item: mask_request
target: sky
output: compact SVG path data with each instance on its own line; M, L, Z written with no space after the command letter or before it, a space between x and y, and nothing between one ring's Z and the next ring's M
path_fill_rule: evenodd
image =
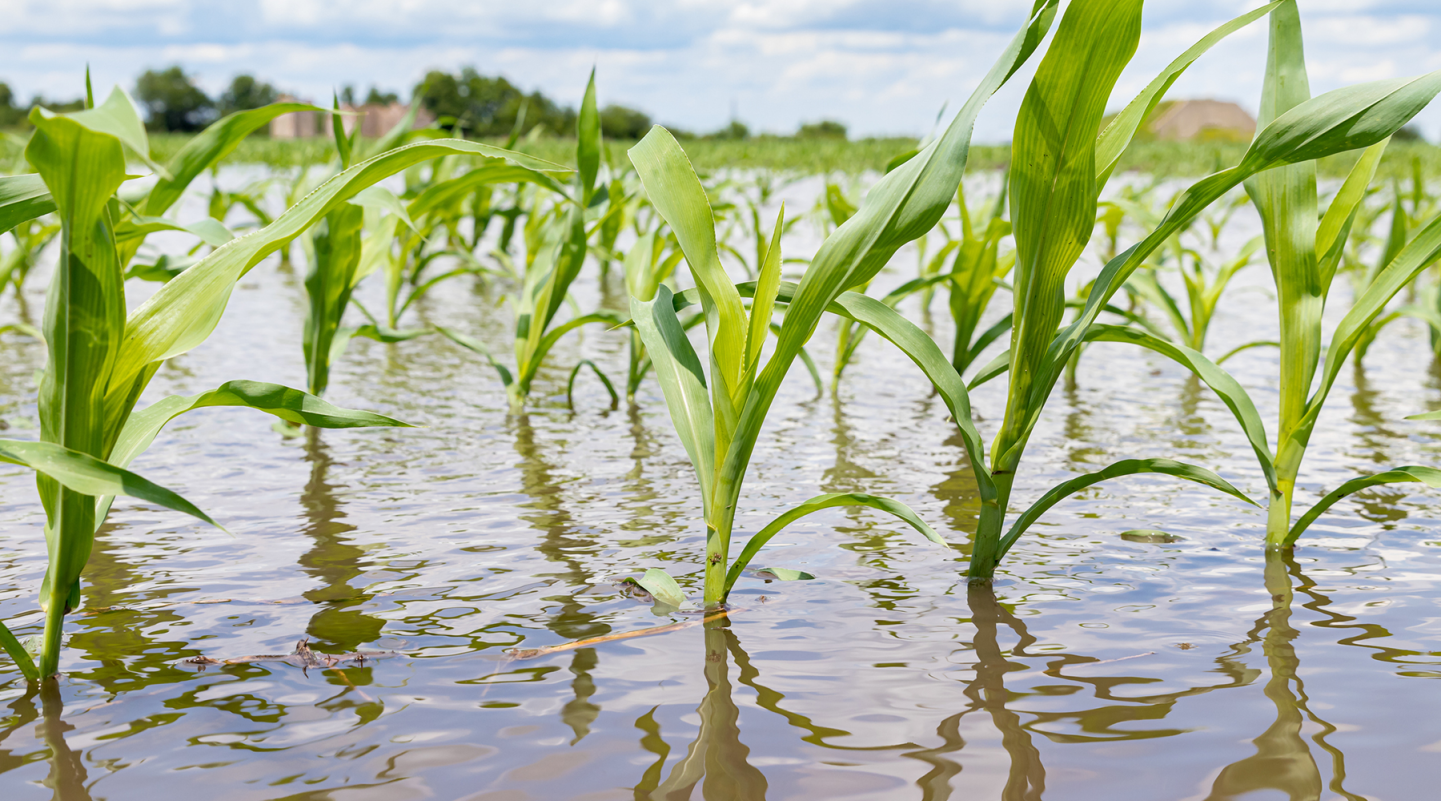
M238 73L249 73L306 99L321 100L348 83L362 93L372 85L406 96L427 70L472 67L569 104L578 104L590 67L596 66L600 102L639 107L661 123L697 131L718 129L735 116L756 131L788 133L804 122L827 118L843 121L854 135L921 135L931 129L943 105L954 114L1023 21L1032 0L405 0L0 0L0 77L20 95L67 99L83 93L83 65L90 64L98 93L117 83L130 90L142 70L179 64L214 96ZM1441 70L1441 0L1300 0L1312 91L1318 93L1354 83ZM1120 108L1173 58L1218 24L1262 4L1256 0L1152 0L1146 3L1140 49L1118 84L1111 106ZM1167 97L1229 99L1255 113L1267 47L1263 20L1214 47L1179 80ZM1021 72L989 103L977 125L976 142L1006 142L1029 75ZM1416 119L1427 138L1441 137L1440 100Z

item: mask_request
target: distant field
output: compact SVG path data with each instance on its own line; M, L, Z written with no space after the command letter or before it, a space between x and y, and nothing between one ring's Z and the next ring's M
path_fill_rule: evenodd
M722 168L785 170L810 174L833 172L852 174L882 170L893 157L915 147L915 140L898 138L851 140L828 140L763 137L744 140L689 140L681 143L698 171L707 172ZM1159 176L1202 176L1239 162L1246 146L1234 143L1143 142L1134 144L1123 158L1121 168ZM226 163L258 163L280 168L327 163L334 155L333 147L328 139L281 140L252 136L227 158ZM1379 173L1384 178L1410 177L1414 159L1420 159L1424 175L1441 173L1441 147L1419 142L1396 142L1389 148ZM574 140L547 138L523 144L517 149L558 163L570 164L575 151ZM971 148L970 166L977 171L1004 167L1010 156L1009 146L977 145ZM179 150L190 137L179 134L151 134L152 155L162 162ZM1356 157L1349 155L1321 161L1321 172L1331 176L1342 176ZM628 142L607 142L611 160L623 164ZM19 155L19 143L11 139L1 144L9 161Z

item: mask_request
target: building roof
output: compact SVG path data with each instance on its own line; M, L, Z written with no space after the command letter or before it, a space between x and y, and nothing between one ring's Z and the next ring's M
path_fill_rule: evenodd
M1233 138L1248 140L1255 134L1256 124L1255 119L1237 104L1224 101L1202 99L1173 101L1159 108L1147 126L1147 130L1158 139L1187 141L1199 138Z

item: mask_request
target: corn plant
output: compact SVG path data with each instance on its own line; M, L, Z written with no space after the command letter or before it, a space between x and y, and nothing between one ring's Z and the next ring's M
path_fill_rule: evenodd
M856 213L824 240L798 287L787 293L787 308L773 355L762 364L762 344L781 289L779 239L768 250L749 314L721 265L716 250L714 216L698 179L672 135L657 126L629 152L652 204L674 231L698 286L675 298L663 285L652 302L631 297L631 312L655 366L673 424L691 461L701 489L706 536L704 603L709 607L723 605L732 587L761 548L786 525L812 512L839 506L868 506L894 514L932 540L940 538L908 508L892 500L856 493L819 495L784 513L756 532L733 560L730 556L732 532L751 455L784 377L827 310L848 288L865 285L901 246L931 229L947 209L963 175L974 120L987 100L1036 49L1054 17L1057 0L1037 0L1027 21L941 137L874 184ZM700 303L705 320L709 370L705 369L675 315L675 304ZM854 297L894 313L878 301L851 293Z
M36 108L30 117L36 131L25 152L44 184L61 225L59 261L48 293L44 327L50 360L41 380L39 403L41 443L22 446L7 458L39 469L39 491L46 510L49 563L39 597L46 614L38 666L32 671L15 655L33 679L56 673L64 616L80 604L79 576L115 493L134 495L210 520L190 504L124 470L170 420L194 408L236 405L263 411L290 422L333 428L405 425L380 415L337 408L303 392L272 384L236 380L196 396L167 398L137 412L134 404L162 362L199 344L215 326L234 280L215 282L217 265L234 267L234 257L252 254L277 238L270 228L222 247L164 287L127 317L123 285L124 244L119 235L120 204L115 197L128 178L121 134L139 134L131 143L143 146L143 129L132 105L117 91L104 106L62 116ZM172 202L152 189L151 202ZM13 636L3 638L13 656Z
M528 221L527 263L523 272L521 289L512 303L516 319L514 346L516 369L514 374L494 358L482 342L442 327L437 329L460 345L486 358L499 374L513 411L522 409L531 392L532 384L551 349L566 334L587 324L617 325L624 318L606 310L576 316L551 328L588 253L587 209L605 199L597 196L596 183L603 148L592 72L578 117L577 172L569 193L552 181L542 183L559 195L559 203L547 213L540 211L540 198L536 196ZM614 406L619 400L611 380L592 362L584 359L578 367L589 365L608 390Z
M1296 480L1312 431L1342 365L1390 300L1441 254L1441 218L1422 228L1373 279L1339 324L1322 359L1322 314L1343 248L1390 135L1426 106L1441 89L1441 71L1414 78L1393 79L1348 87L1312 98L1307 87L1299 14L1294 0L1272 3L1270 47L1259 132L1239 165L1201 180L1180 197L1160 227L1108 265L1090 295L1082 319L1060 334L1046 355L1067 353L1085 339L1133 342L1179 361L1215 390L1238 419L1258 459L1270 493L1266 540L1268 549L1289 548L1316 517L1345 495L1378 483L1419 481L1436 487L1441 471L1423 467L1405 467L1345 482L1292 524L1292 504ZM1141 261L1206 203L1242 182L1260 214L1280 306L1280 424L1274 456L1254 403L1239 382L1197 351L1133 329L1090 325L1102 305ZM1318 213L1315 160L1334 153L1365 149L1323 216Z

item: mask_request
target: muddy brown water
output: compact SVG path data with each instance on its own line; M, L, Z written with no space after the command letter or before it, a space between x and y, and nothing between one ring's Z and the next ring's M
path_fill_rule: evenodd
M615 411L596 382L582 378L574 412L563 403L564 368L585 356L623 377L625 338L594 329L559 346L526 414L509 415L500 382L478 358L435 336L392 345L355 341L332 378L332 401L395 415L421 427L281 437L259 413L215 408L181 417L134 466L150 478L181 491L234 531L234 537L126 500L116 504L84 576L84 609L70 618L59 685L33 694L8 662L0 662L0 798L25 799L685 799L1426 799L1441 787L1441 649L1441 497L1416 485L1375 489L1336 506L1286 559L1263 554L1264 514L1230 498L1162 478L1132 478L1090 489L1047 514L1004 563L993 589L968 588L961 577L979 503L953 426L921 375L883 341L867 341L834 396L818 397L799 365L788 379L752 463L737 529L748 534L783 509L821 492L865 491L906 501L957 546L944 551L871 510L833 510L805 519L775 539L755 563L808 570L815 582L740 581L731 619L515 662L503 653L691 619L653 613L616 582L662 566L698 597L703 546L698 490L653 381ZM1167 361L1117 344L1088 349L1074 387L1059 386L1024 461L1015 498L1025 503L1059 480L1123 457L1167 456L1211 466L1257 497L1264 488L1248 446L1223 404ZM1310 450L1299 495L1308 502L1353 474L1406 463L1437 464L1441 426L1401 418L1441 405L1441 388L1423 329L1396 325L1376 344L1363 371L1344 370ZM145 402L243 377L303 386L301 282L269 260L242 281L218 331L204 346L162 367ZM44 567L41 510L27 473L0 474L0 613L22 637L40 632L35 600ZM461 326L509 354L505 285L463 279L420 304L418 321ZM43 346L8 334L0 347L0 413L13 437L35 437L34 371L44 364ZM1276 329L1259 264L1232 294L1213 329L1214 354ZM318 654L393 650L399 655L328 667L266 661L193 670L181 659L291 653L302 638ZM1231 363L1275 427L1274 351L1251 350ZM590 268L576 293L582 306L622 303L620 281L601 287ZM993 435L1003 391L990 385L974 394L984 435ZM914 302L902 308L945 342L950 333L941 298L927 319ZM827 322L810 346L824 371L830 366L835 324ZM903 252L878 284L894 285L914 274L913 256ZM1164 530L1175 542L1123 540L1130 529ZM36 276L27 311L39 315L44 276Z

